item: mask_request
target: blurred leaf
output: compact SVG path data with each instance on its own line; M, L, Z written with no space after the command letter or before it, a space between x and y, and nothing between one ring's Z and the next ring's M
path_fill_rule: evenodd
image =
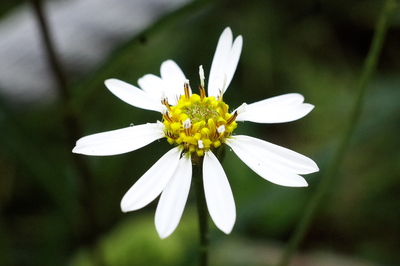
M64 165L60 164L59 157L53 155L52 146L46 146L42 140L36 139L36 135L35 128L20 124L24 120L19 114L15 114L13 110L2 106L2 110L3 116L0 122L2 130L0 141L0 147L2 147L2 152L6 154L10 158L17 162L20 169L28 172L27 176L37 183L48 195L58 207L64 217L71 222L75 221L77 213L79 209L76 195L74 192L73 183Z
M92 250L83 249L79 251L73 259L70 265L73 266L97 265L98 261L105 265L113 266L136 265L196 265L196 257L189 257L197 247L197 216L193 209L187 207L183 215L182 219L175 232L169 237L165 239L160 239L156 231L154 223L154 215L153 210L146 215L142 215L135 213L120 223L111 231L107 235L103 236L98 245Z

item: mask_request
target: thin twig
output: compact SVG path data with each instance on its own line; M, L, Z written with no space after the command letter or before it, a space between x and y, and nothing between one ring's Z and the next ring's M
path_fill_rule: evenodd
M68 82L67 78L61 64L61 61L55 50L44 9L42 0L31 0L35 16L37 20L40 32L50 68L52 70L57 86L58 91L60 95L61 105L61 109L63 112L63 121L66 132L67 140L67 145L72 149L76 141L81 135L80 125L78 117L74 113L69 106L70 96ZM71 151L70 154L72 162L81 178L85 190L90 190L91 186L91 174L88 166L79 156L73 155ZM94 215L86 215L88 224L85 232L90 232L86 234L87 242L92 242L95 235L95 228ZM91 197L82 198L84 207L86 213L90 213L93 209L89 201ZM82 235L78 236L82 239Z
M293 255L304 238L308 230L316 212L321 205L322 199L327 195L342 162L345 157L350 142L357 125L362 109L366 92L366 90L375 71L385 38L389 25L390 18L396 8L397 2L396 0L387 0L383 8L377 24L371 46L363 66L358 86L358 95L350 115L350 117L341 142L332 163L321 180L315 192L306 207L304 214L301 218L278 265L283 266L288 265Z

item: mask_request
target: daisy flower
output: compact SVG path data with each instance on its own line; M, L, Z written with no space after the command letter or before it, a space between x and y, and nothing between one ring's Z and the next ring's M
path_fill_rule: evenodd
M231 28L226 28L220 36L211 66L206 94L205 78L202 66L199 67L200 82L198 94L192 93L189 83L179 66L172 59L162 63L159 76L148 74L138 80L139 88L116 79L105 80L105 84L112 93L123 101L136 107L161 113L162 121L129 127L87 136L78 140L72 152L81 154L101 156L121 154L141 148L163 137L174 147L159 159L127 192L120 203L123 212L138 210L149 204L161 194L155 214L155 226L160 237L165 238L175 230L181 218L187 200L191 182L193 164L202 164L203 182L207 207L211 217L217 227L226 234L230 233L235 223L236 213L233 195L226 175L219 161L213 152L222 145L228 145L245 164L263 178L273 183L284 186L297 187L307 186L307 183L301 175L316 172L318 168L314 161L296 152L253 137L233 134L239 120L260 123L278 123L294 121L306 115L313 109L313 105L305 103L302 95L295 93L287 94L244 105L229 113L229 107L223 100L223 96L226 92L235 72L242 49L242 35L233 39Z

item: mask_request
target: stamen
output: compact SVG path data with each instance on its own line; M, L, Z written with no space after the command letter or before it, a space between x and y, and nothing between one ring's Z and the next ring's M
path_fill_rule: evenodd
M214 131L214 135L213 138L214 140L218 140L219 139L221 135L216 131Z
M235 120L240 112L236 110L232 113L228 113L229 106L222 101L223 94L226 89L226 75L224 80L219 80L218 85L221 89L217 97L206 97L204 70L200 65L199 70L200 81L199 88L200 94L192 94L188 79L184 83L184 94L179 97L176 105L169 105L167 97L163 95L161 112L163 115L163 121L162 123L168 143L178 145L187 154L197 154L198 157L202 157L206 151L212 150L219 147L224 142L226 138L230 137L233 131L237 126ZM240 108L244 109L244 106Z
M200 83L199 87L200 97L202 101L205 97L205 84L204 79L205 81L204 71L202 65L200 65L199 68Z
M230 125L234 120L235 122L236 117L238 116L238 112L236 110L233 115L227 120L227 124Z
M189 80L186 80L184 84L184 90L185 96L188 100L190 97L189 82Z
M199 87L200 97L202 101L204 99L206 95L205 88L204 87L200 85Z
M166 120L171 123L175 122L174 121L173 119L169 114L169 112L166 112L163 116L165 120Z
M202 140L198 140L198 148L203 149L204 147L203 141Z
M204 82L205 78L204 71L202 65L200 65L199 68L200 84L203 89L205 87L205 83Z
M177 139L176 135L175 137L173 133L168 131L167 133L166 131L166 136L170 138L175 140L176 139Z
M188 136L192 135L190 134L191 122L190 118L188 118L184 121L183 122L183 126L185 130L185 134Z
M161 101L162 104L166 106L168 110L171 110L170 106L168 102L168 99L165 97L163 97Z
M190 118L188 118L184 121L183 122L183 126L185 129L189 129L191 126L191 122Z

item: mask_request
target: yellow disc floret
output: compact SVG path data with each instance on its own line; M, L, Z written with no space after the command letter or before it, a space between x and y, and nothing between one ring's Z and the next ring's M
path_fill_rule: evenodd
M237 126L236 119L237 113L231 114L228 111L229 106L221 100L217 99L213 96L209 97L205 97L205 91L203 86L200 86L200 95L196 94L190 95L187 82L185 85L185 94L180 96L178 103L174 106L170 106L165 98L162 102L168 108L163 117L163 123L165 127L165 136L170 144L181 145L184 150L189 153L195 152L199 156L203 156L205 151L219 147Z

